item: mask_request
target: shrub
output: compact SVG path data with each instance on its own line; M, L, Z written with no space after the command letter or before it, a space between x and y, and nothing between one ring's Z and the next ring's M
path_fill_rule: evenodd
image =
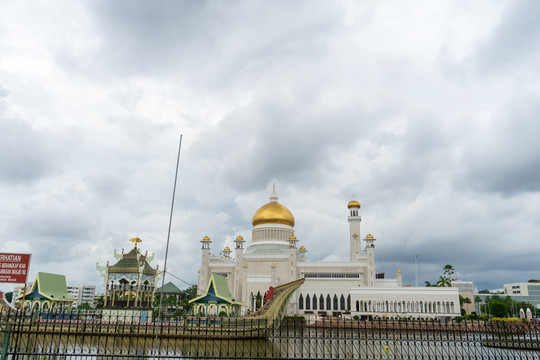
M484 314L482 315L480 315L479 318L480 320L485 321L489 320L489 316Z
M227 313L225 311L221 311L218 316L221 317L227 317Z
M463 321L463 317L461 316L457 316L453 319L458 323L461 323Z
M359 316L358 315L354 315L353 318L355 320L359 320Z
M461 315L461 316L465 316L466 314L466 310L463 308L460 309Z

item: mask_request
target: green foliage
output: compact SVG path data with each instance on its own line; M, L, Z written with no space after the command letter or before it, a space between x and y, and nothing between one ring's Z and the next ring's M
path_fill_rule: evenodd
M514 322L519 322L520 320L519 318L515 317L493 317L492 320L493 321Z
M96 308L102 308L104 305L104 298L105 297L101 296L97 298L96 304Z
M508 311L507 307L505 303L500 301L491 301L490 304L489 309L491 314L495 317L506 317L508 313Z
M460 310L461 316L465 316L466 314L466 310L464 308L460 308Z
M6 292L8 293L4 293L4 298L5 296L6 301L11 303L12 301L13 296L13 292Z
M197 289L198 291L197 285L191 285L190 287L185 290L184 290L186 297L186 298L190 300L196 297L197 297Z
M459 323L463 321L463 317L461 316L457 316L453 319L458 323Z
M444 275L450 278L451 278L451 276L455 274L455 270L452 265L445 265L443 268Z
M78 311L79 310L90 310L91 308L89 304L88 303L84 303L77 306Z
M354 315L353 318L355 320L359 320L359 316L358 315Z
M221 311L218 315L220 317L227 317L227 313L225 311Z
M428 281L425 281L425 286L428 287L450 287L451 285L451 276L455 275L455 270L452 265L445 265L442 270L443 270L443 275L440 276L438 282L433 284Z
M491 294L490 290L486 289L482 289L484 290L481 290L477 293L482 294Z
M473 313L472 311L470 315L469 313L469 319L473 320L477 320L478 318L478 317L477 313L473 311Z

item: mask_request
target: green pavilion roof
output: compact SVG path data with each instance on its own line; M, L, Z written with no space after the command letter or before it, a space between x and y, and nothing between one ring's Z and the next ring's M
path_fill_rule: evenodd
M54 274L41 272L38 272L30 290L26 294L31 294L35 293L36 289L38 294L45 298L49 300L64 301L74 301L78 299L68 294L65 275ZM24 298L22 293L16 299L20 299Z
M171 282L167 282L163 287L163 293L170 294L183 294L184 292ZM161 287L160 287L155 290L156 293L160 293L161 291Z
M233 298L232 297L229 290L227 280L224 276L212 273L210 280L205 293L204 294L189 301L190 303L195 302L203 302L209 299L217 298L225 301L231 304L244 305L244 303L240 301Z

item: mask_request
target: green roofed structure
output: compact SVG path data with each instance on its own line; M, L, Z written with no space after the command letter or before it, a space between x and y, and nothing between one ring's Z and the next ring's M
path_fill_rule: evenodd
M159 295L163 295L163 306L169 311L173 311L177 309L182 299L186 296L184 291L181 290L175 285L171 282L168 282L162 287L156 289L155 293Z
M154 255L149 256L147 251L143 254L137 245L143 240L137 238L133 238L129 240L134 243L134 248L125 254L123 248L121 255L114 250L114 257L118 260L115 264L103 266L96 264L96 267L103 277L105 290L104 307L117 308L153 308L154 293L159 274L158 267L152 268L150 262L154 259Z
M226 277L213 273L211 277L205 293L202 295L189 301L194 304L195 313L205 316L217 316L224 313L228 316L235 316L240 314L240 308L244 303L231 297Z
M23 309L35 311L58 311L69 310L73 304L77 299L71 295L68 295L65 275L38 272L34 281L31 287L26 293L22 292L15 300L22 302L24 297Z

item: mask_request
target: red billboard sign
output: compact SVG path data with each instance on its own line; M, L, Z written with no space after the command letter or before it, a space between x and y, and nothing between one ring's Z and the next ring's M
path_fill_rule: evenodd
M31 255L28 254L0 253L0 283L26 283L27 279L27 275L29 270L30 259Z

